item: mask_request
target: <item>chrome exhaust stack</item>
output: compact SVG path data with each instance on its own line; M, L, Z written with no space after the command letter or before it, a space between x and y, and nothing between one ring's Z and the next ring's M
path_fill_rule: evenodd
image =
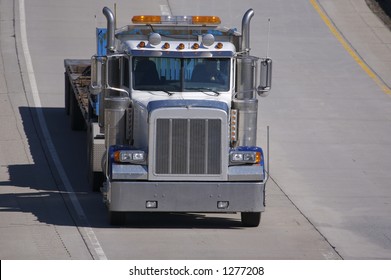
M108 53L113 53L115 50L114 42L115 30L115 18L114 14L108 7L104 7L102 11L105 16L107 20L107 44L106 48Z
M258 103L257 94L260 96L266 96L268 91L271 89L271 78L272 62L270 58L263 58L255 57L250 55L250 22L254 14L253 9L249 9L244 15L242 21L242 35L240 49L236 59L237 69L236 92L232 107L236 111L238 127L236 140L231 142L232 146L257 146L257 129ZM270 19L269 21L269 28L270 26Z
M250 56L250 22L254 14L253 9L249 9L242 18L242 32L241 53L237 58L237 74L236 95L233 101L233 109L237 110L238 124L239 129L237 132L237 140L234 144L234 146L256 146L257 121L258 101L255 96L256 82L256 71L258 58Z
M241 51L247 53L247 55L249 55L250 47L250 22L252 18L254 15L254 11L253 9L249 9L245 14L243 17L242 22L242 38Z
M237 93L236 98L241 100L248 99L254 99L254 90L256 87L256 74L257 64L258 58L250 56L250 22L254 14L253 9L249 9L243 17L242 22L242 38L240 54L237 58Z

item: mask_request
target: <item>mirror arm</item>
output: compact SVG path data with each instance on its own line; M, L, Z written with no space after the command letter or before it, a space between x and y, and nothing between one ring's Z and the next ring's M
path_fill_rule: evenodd
M127 90L119 88L113 87L111 87L108 83L105 87L105 89L116 91L123 93L126 93L129 98L130 96L130 94Z

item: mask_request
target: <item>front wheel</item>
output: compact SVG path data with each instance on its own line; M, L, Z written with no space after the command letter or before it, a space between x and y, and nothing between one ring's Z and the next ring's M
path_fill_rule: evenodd
M260 223L261 219L261 212L242 212L241 215L241 221L243 226L248 227L258 227Z

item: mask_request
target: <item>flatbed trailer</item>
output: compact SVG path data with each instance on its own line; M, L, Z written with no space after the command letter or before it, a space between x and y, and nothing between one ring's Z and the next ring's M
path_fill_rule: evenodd
M72 130L81 130L85 129L91 112L90 111L88 97L89 99L89 89L91 81L91 60L81 59L64 59L65 74L64 72L65 80L65 108L66 112L71 118L71 126Z

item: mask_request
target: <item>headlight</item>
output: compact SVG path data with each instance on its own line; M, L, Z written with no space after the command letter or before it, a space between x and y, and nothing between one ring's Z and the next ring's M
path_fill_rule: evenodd
M119 150L114 152L114 161L117 163L126 163L141 164L145 164L146 162L146 154L144 151L130 150Z
M233 164L253 164L260 163L261 161L261 153L256 151L231 151L230 154L230 163Z
M231 156L231 162L234 162L243 161L243 155L244 157L243 153L232 153Z

